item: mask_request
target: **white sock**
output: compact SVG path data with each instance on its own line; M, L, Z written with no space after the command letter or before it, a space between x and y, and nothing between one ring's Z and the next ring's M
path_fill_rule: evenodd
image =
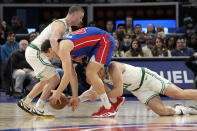
M83 102L88 100L87 94L88 96L89 92L94 92L96 96L94 96L98 98L96 99L99 99L99 97L95 90L94 90L92 86L88 89L90 90L85 91L84 93L79 96L80 102Z
M102 106L103 104L106 109L110 109L111 107L111 105L109 101L108 97L106 93L102 93L104 94L100 95L101 100L102 104Z
M109 98L112 103L116 103L117 102L117 98Z
M84 102L88 100L87 96L86 98L86 93L90 90L88 90L86 91L79 96L80 102Z
M28 95L24 98L23 99L26 104L28 104L32 102L32 100Z
M44 101L40 99L39 99L36 104L36 107L40 108L44 108L45 101Z

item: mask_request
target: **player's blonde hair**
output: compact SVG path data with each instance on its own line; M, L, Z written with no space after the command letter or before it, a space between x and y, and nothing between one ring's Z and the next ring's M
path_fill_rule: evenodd
M68 14L71 14L75 12L83 12L84 13L85 12L83 8L79 6L71 6L69 9Z

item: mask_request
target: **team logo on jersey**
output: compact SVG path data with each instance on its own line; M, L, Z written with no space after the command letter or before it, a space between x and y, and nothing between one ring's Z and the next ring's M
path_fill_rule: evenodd
M71 37L73 36L70 35L66 36L66 38L73 38Z
M77 34L82 34L86 33L86 29L88 28L82 28L80 29L75 31L70 34L76 35Z

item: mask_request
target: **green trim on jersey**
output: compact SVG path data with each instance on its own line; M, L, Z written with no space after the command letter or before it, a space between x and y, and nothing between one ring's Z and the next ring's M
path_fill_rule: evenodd
M36 50L40 51L40 50L37 46L33 44L29 44L28 46Z
M159 96L159 94L155 94L151 96L146 100L147 101L143 104L147 105L149 101L153 98L157 96Z
M50 63L46 63L40 56L40 50L37 46L33 44L29 44L29 48L30 47L36 50L37 50L37 57L43 65L49 66L52 67L54 66Z
M145 68L143 67L141 67L142 74L141 81L139 87L131 91L136 91L141 88L142 85L144 80L145 72Z
M162 90L161 88L160 94L163 94L166 87L165 86L164 82L161 78L157 77L158 76L150 72L146 71L146 73L150 75L160 81L162 85Z
M45 69L43 70L36 75L36 78L40 78L38 79L44 78L41 74L45 71Z

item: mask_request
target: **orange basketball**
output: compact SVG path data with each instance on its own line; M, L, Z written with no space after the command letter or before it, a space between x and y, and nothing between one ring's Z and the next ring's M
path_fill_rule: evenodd
M69 102L69 101L65 95L63 93L60 98L61 104L60 103L58 100L57 103L54 103L51 99L49 102L51 107L57 110L63 109Z

